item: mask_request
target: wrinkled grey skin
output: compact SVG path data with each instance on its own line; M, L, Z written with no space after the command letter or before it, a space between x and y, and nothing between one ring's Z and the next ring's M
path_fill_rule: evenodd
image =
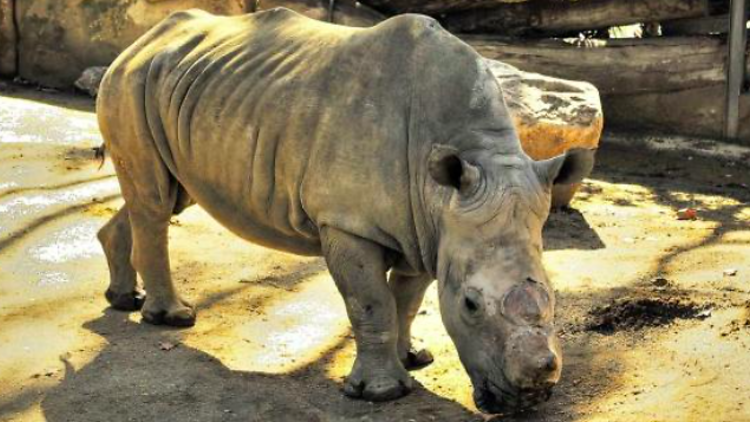
M344 387L347 396L386 401L406 394L413 384L406 368L430 363L430 355L411 351L410 327L428 284L438 278L442 317L475 387L475 400L481 409L492 412L528 406L546 398L561 374L561 356L553 330L554 296L541 264L541 228L548 214L552 184L578 182L591 171L592 151L577 151L543 162L534 162L522 151L497 83L477 53L425 16L401 15L369 29L352 29L310 20L286 9L237 17L217 17L198 11L177 13L158 25L122 54L109 69L101 85L97 108L101 130L117 172L126 206L98 233L110 266L111 280L106 296L115 309L141 310L145 322L189 327L195 320L195 310L175 291L170 274L166 235L170 217L196 202L232 232L255 243L301 255L323 255L346 304L357 342L357 359ZM136 281L139 273L147 296Z

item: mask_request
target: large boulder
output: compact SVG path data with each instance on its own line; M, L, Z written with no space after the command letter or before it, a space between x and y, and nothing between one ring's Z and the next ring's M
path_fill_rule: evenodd
M541 160L553 157L575 147L588 148L597 148L603 127L603 114L598 90L591 83L566 80L522 71L510 65L494 60L487 59L490 69L501 84L506 103L511 113L524 150L535 160ZM558 207L567 205L577 189L577 185L555 186L553 193L553 206Z

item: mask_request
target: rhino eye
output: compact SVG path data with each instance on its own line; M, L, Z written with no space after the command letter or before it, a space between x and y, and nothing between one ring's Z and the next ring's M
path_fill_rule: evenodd
M479 309L479 305L473 300L468 297L464 297L464 304L466 308L469 312L473 314L476 313Z
M463 305L468 315L473 316L477 315L481 310L481 294L477 291L473 289L470 289L465 292L463 299Z

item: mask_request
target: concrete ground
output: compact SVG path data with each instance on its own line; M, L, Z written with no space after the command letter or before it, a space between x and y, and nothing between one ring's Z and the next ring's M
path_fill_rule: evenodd
M390 403L374 404L345 399L338 390L353 360L353 343L342 302L321 259L300 258L246 243L223 229L195 206L173 220L170 233L173 271L179 288L199 307L198 323L194 328L179 330L141 324L139 315L110 311L103 296L108 269L94 234L122 203L110 163L98 171L92 149L101 142L90 99L5 85L0 90L0 421L478 421L490 419L473 408L469 382L441 323L433 287L414 326L419 345L428 347L437 358L434 364L413 374L419 385L409 397ZM523 415L499 416L497 420L552 421L750 421L750 154L741 151L731 159L702 154L714 150L712 143L699 143L699 154L670 149L647 149L638 137L603 139L596 170L572 204L574 209L553 214L546 229L546 263L559 297L557 314L565 351L563 380L550 401ZM676 211L687 206L697 209L698 220L677 220Z

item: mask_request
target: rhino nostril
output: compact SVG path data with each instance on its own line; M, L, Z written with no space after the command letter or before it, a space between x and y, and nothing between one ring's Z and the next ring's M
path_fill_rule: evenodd
M558 368L558 363L555 354L551 353L546 356L540 359L539 365L539 369L543 371L550 372L555 372Z

